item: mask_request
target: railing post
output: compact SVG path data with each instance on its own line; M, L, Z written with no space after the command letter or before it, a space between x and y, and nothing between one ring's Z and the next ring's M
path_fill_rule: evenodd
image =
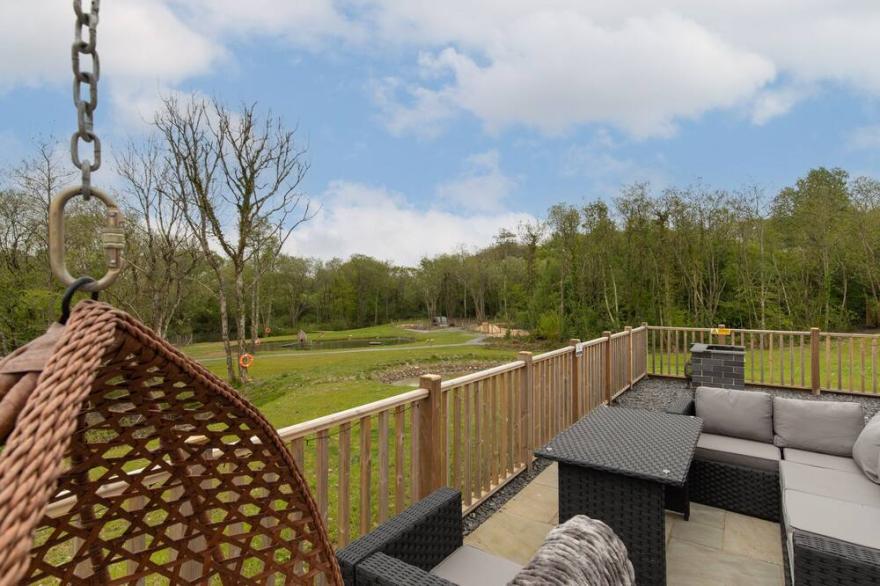
M442 396L441 383L441 376L429 374L420 377L420 387L429 390L429 396L421 401L419 412L419 482L418 499L424 498L444 484L442 464L442 452L445 447L442 443L441 400Z
M717 343L721 345L727 344L726 343L726 336L723 334L719 333ZM719 330L723 330L726 328L725 324L718 324L718 328Z
M524 367L522 371L522 378L520 388L521 395L520 400L520 431L522 451L521 457L524 464L531 470L532 464L532 457L534 438L534 430L531 419L533 405L532 404L533 356L532 352L523 351L518 353L518 359L524 362Z
M632 326L625 326L625 330L627 338L627 353L628 353L626 365L627 388L631 389L633 385L633 347Z
M810 331L811 337L811 388L814 395L820 394L820 387L821 383L820 378L820 329L816 327L812 327Z
M612 360L611 359L611 331L603 331L602 335L605 339L604 381L604 387L605 403L610 406L612 398L612 386L611 373L612 369L611 364Z
M648 374L649 353L653 351L653 349L649 349L649 341L650 339L648 331L648 322L641 322L641 327L643 328L644 344L642 345L644 354L644 370L646 379Z
M577 351L577 346L581 341L578 339L569 339L569 345L573 347L571 367L571 396L572 418L572 423L576 421L580 418L581 411L580 402L580 387L579 378L581 359Z

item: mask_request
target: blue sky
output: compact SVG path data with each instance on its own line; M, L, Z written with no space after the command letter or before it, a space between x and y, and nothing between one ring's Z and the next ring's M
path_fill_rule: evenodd
M649 180L657 189L699 181L731 190L754 184L771 194L815 166L841 166L855 174L880 175L880 34L880 5L873 1L744 0L732 6L693 0L602 2L590 0L505 1L331 0L116 0L104 2L98 38L104 73L97 126L110 155L95 182L113 186L112 151L128 139L144 136L160 95L194 92L233 103L256 101L298 126L312 165L304 188L321 208L320 216L294 234L289 251L326 258L360 252L412 265L424 254L486 244L498 230L542 215L553 203L609 198L624 184ZM0 65L0 165L8 166L27 156L35 135L67 137L74 126L68 57L74 16L66 1L34 0L5 7L9 22L22 23L0 41L6 59Z

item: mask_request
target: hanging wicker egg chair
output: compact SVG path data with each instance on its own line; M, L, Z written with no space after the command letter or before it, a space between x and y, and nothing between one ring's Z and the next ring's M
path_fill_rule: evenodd
M239 393L125 313L101 302L83 301L75 309L19 414L0 454L0 584L254 584L342 584L335 555L305 480L273 427Z

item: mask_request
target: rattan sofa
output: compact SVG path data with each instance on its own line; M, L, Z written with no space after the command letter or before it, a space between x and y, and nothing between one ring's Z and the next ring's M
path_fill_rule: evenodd
M737 451L766 456L765 460L772 460L772 449L780 452L775 467L757 458L732 457L706 447L725 447L724 440L700 441L688 478L690 498L696 502L780 522L787 584L802 585L838 584L843 585L880 584L880 485L868 478L852 458L853 434L860 436L864 420L853 422L862 408L855 403L800 401L777 398L772 400L773 442L761 447L731 441L726 445ZM666 411L686 415L707 416L696 407L694 397L684 397L671 405ZM789 438L786 443L784 425L793 425L813 450L805 449ZM831 433L834 425L845 427L851 424L857 428ZM728 408L723 414L729 421L734 414ZM724 391L752 395L757 391ZM880 424L880 418L876 418L868 425ZM747 395L731 395L738 399ZM844 453L849 442L849 453Z

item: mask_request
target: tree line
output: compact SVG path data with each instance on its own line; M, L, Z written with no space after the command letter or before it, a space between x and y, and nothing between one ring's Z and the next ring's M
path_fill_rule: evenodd
M120 149L114 159L119 182L112 191L126 209L128 271L105 296L175 342L218 340L224 343L230 381L245 376L235 358L271 330L274 335L312 328L339 329L442 316L453 320L496 320L549 339L585 338L603 330L646 321L662 325L708 325L723 323L734 327L845 330L877 324L880 305L880 182L866 177L852 178L842 169L812 169L790 186L768 196L756 187L732 192L699 185L655 191L647 184L628 185L613 197L551 207L544 218L500 231L483 250L452 250L407 268L363 255L327 260L294 257L283 252L298 225L313 218L316 208L300 188L310 165L296 131L279 118L250 104L233 109L219 102L193 97L166 99L153 122L153 133ZM37 335L56 317L61 291L49 272L46 234L49 198L74 179L51 139L38 144L31 155L4 173L0 185L0 352L7 353ZM99 233L104 218L96 203L76 202L66 215L68 264L74 274L100 275L103 269Z

